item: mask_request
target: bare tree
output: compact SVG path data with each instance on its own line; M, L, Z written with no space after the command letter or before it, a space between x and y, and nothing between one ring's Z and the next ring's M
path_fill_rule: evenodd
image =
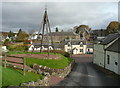
M33 35L34 37L35 29L34 31L33 29L29 31L30 40L32 37Z
M83 38L88 39L89 39L90 35L90 30L92 30L88 27L90 26L85 25L81 25L79 26L75 26L73 29L74 33L81 36L80 37L81 39L85 39Z

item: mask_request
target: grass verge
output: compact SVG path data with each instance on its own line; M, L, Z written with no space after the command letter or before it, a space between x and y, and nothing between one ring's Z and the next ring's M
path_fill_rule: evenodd
M57 60L53 59L40 59L36 58L38 59L34 58L26 58L26 64L31 67L34 65L32 64L36 64L45 66L56 69L62 69L66 67L67 66L69 66L67 65L73 61L73 60L62 55L57 53L57 55L61 57L62 58ZM9 54L30 54L31 52L9 52ZM33 52L35 54L47 54L47 52L41 52L43 53L37 52ZM52 54L54 53L49 53Z
M72 59L67 58L65 57L60 58L62 59L57 60L51 59L53 60L49 59L39 59L31 58L27 58L26 61L27 65L31 67L32 66L34 65L32 64L36 64L45 66L56 69L62 69L66 67L66 65L67 67L70 62L71 64Z
M3 66L2 71L2 86L5 87L12 85L17 86L21 84L22 83L32 81L36 81L37 79L41 79L42 77L42 75L39 75L32 72L26 72L26 74L24 77L23 72L24 71L20 70L11 68L4 68Z

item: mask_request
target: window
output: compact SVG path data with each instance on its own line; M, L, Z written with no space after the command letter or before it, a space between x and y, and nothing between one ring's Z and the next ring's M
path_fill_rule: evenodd
M80 52L83 52L83 49L80 49Z
M83 47L83 42L80 42L80 47Z
M116 63L115 61L115 65L118 65L117 61Z
M88 49L88 53L90 50L91 49Z
M67 49L67 52L70 52L70 49Z
M83 47L82 43L81 45L80 43L80 47Z
M69 43L68 41L68 47L72 46L71 45L70 41Z
M110 64L110 57L111 56L107 55L107 64Z

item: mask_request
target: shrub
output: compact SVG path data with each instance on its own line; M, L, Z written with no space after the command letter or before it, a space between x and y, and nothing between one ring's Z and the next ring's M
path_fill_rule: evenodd
M22 44L18 45L17 44L15 45L14 43L13 45L9 45L8 48L8 50L13 51L24 51L28 50L28 46L26 45L20 45Z
M16 45L8 45L7 49L8 48L11 52L12 51L16 48Z

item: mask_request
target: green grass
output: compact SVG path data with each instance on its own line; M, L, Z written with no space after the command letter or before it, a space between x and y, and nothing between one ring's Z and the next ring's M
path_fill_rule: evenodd
M2 71L2 86L7 86L11 85L16 86L20 85L22 83L32 81L36 81L38 79L42 78L42 75L40 75L30 72L26 72L26 74L27 75L23 76L23 71L21 70L10 68L4 68L3 66ZM30 58L26 58L26 64L29 66L33 66L33 64L37 64L45 66L52 68L59 69L61 69L67 66L72 60L72 59L67 58L60 54L56 54L58 55L62 58L61 59L55 60L51 59L53 60L47 59L40 59ZM9 54L29 54L32 52L9 52ZM34 54L40 54L40 52L34 52ZM47 52L43 52L42 54L47 54ZM49 53L52 54L54 53Z
M8 54L12 54L10 55L15 54L31 54L32 52L21 52L9 51ZM37 52L33 52L34 55L35 54L47 54L47 52L41 52L43 53ZM54 53L49 53L52 54Z
M0 88L2 87L2 66L0 66Z
M36 81L38 79L42 78L42 75L40 75L30 72L26 72L26 74L24 77L23 72L24 71L20 70L11 68L4 68L3 66L2 73L2 85L3 87L6 86L12 85L17 86L21 84L19 83L22 83L32 81Z
M46 66L51 68L60 69L64 68L73 60L68 58L67 58L63 56L62 57L62 58L58 60L45 59L41 59L29 58L26 59L26 64L29 66L33 66L33 64L36 64Z
M26 64L31 67L34 65L32 64L36 64L46 66L51 68L60 69L61 69L67 66L72 60L73 59L70 59L66 57L65 57L62 55L57 53L57 55L58 55L62 58L57 60L51 59L53 60L49 59L42 59L30 58L26 58ZM28 54L32 52L30 52L9 52L9 54ZM47 52L41 52L43 53L38 52L34 52L34 54L47 54ZM49 53L52 54L54 53Z

